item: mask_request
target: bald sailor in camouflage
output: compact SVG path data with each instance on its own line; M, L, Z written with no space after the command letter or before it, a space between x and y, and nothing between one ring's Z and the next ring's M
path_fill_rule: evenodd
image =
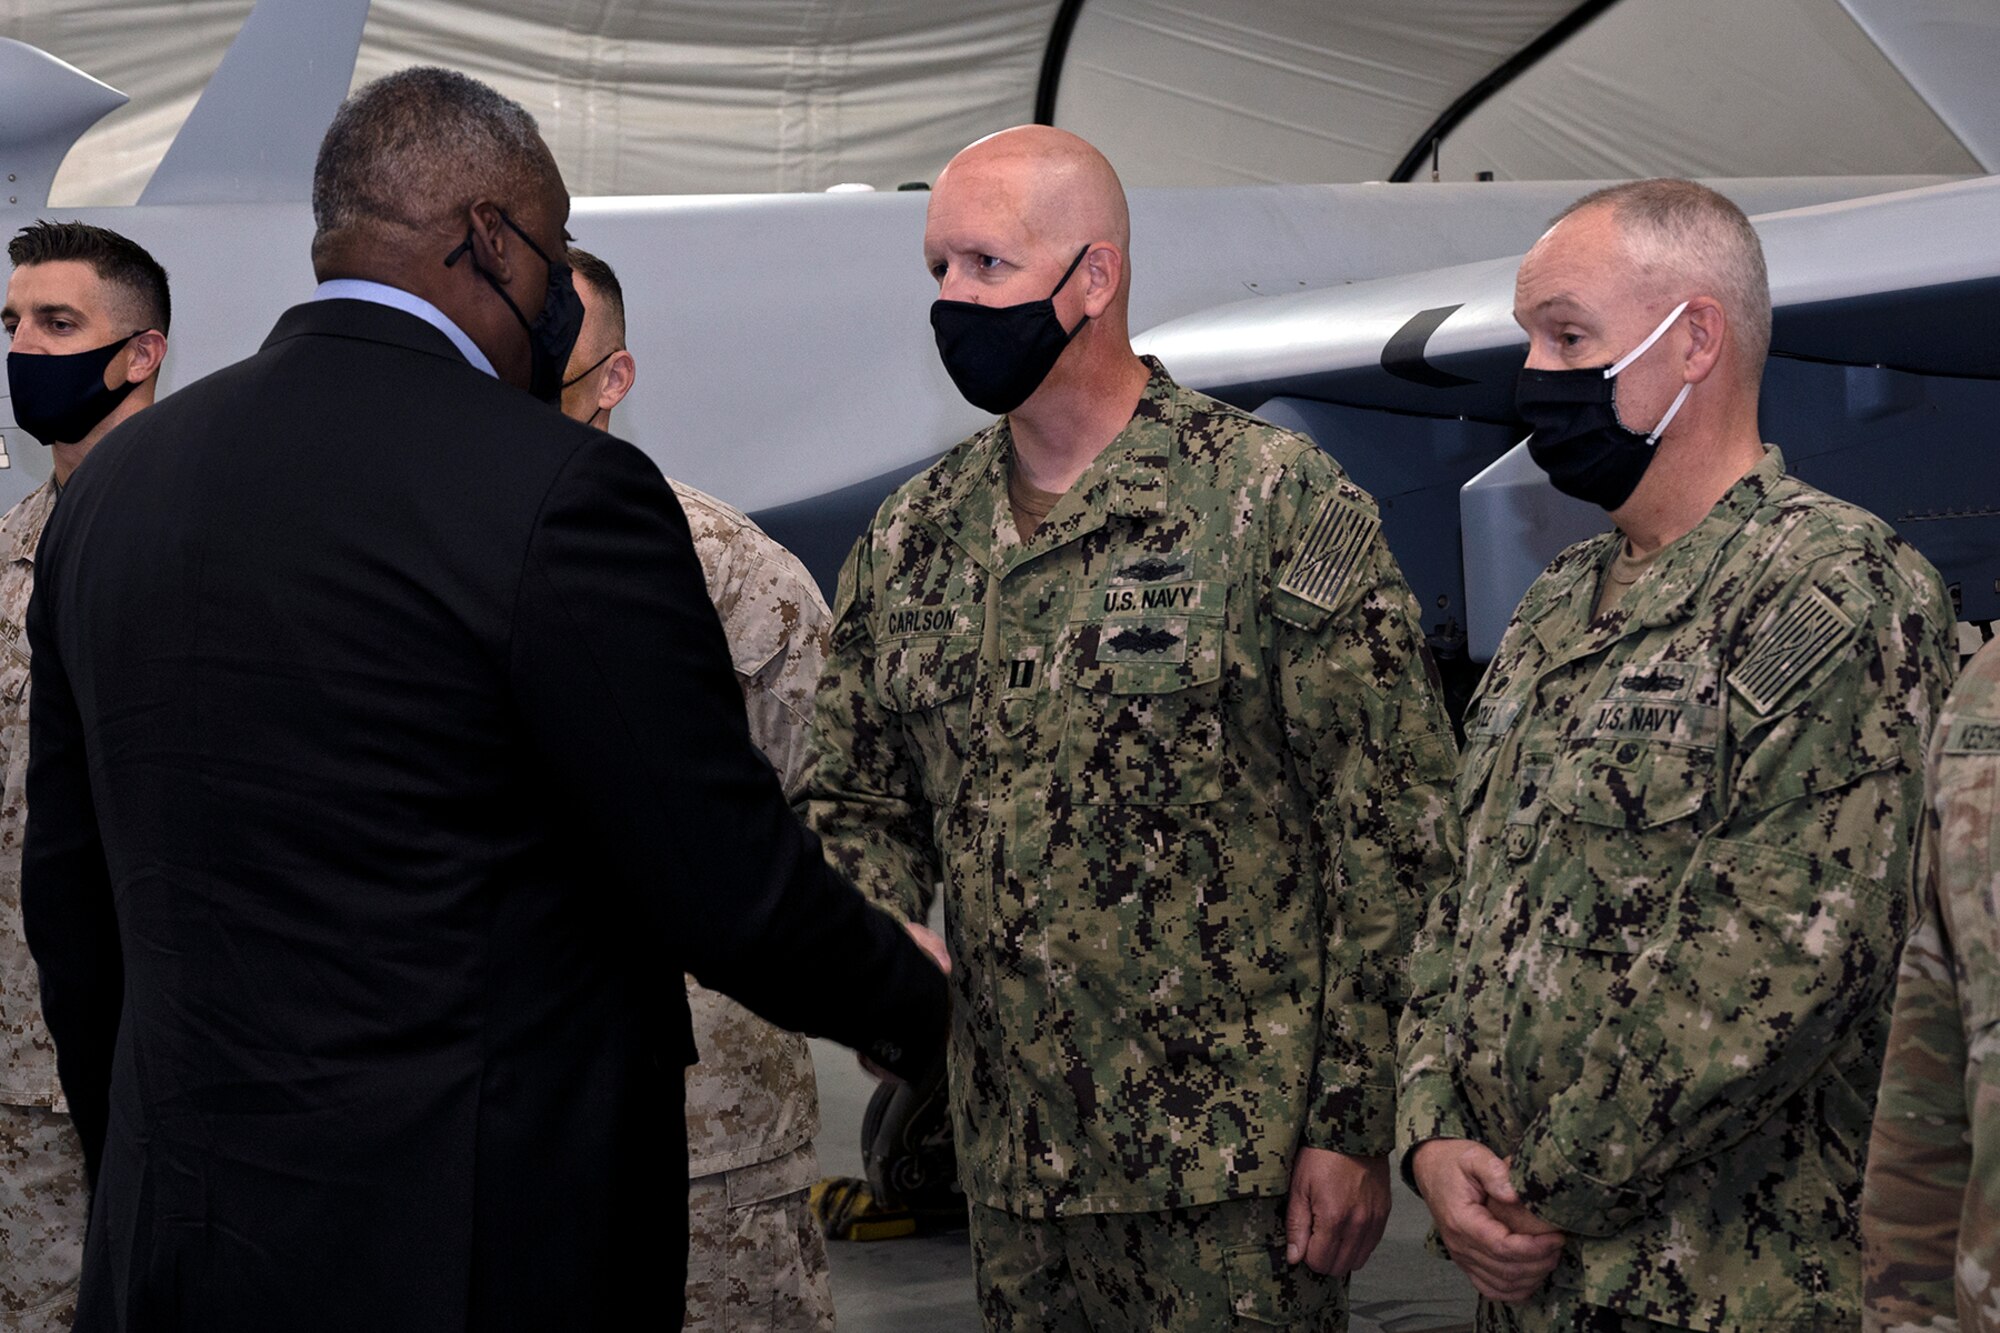
M1728 199L1690 182L1650 180L1583 198L1532 249L1519 271L1515 312L1531 343L1518 394L1533 453L1559 488L1607 508L1616 529L1563 552L1526 593L1470 708L1457 798L1465 818L1465 874L1435 905L1415 954L1401 1044L1405 1158L1449 1252L1482 1293L1481 1329L1854 1329L1861 1315L1859 1191L1897 956L1911 918L1924 743L1953 675L1952 615L1935 571L1879 519L1795 479L1758 431L1757 401L1771 324L1768 286L1757 233Z
M2000 646L1988 645L1967 668L1939 720L1930 751L1929 805L1922 856L1924 913L1904 951L1864 1190L1861 1221L1866 1261L1864 1327L1872 1333L1989 1333L2000 1328L2000 1068L1995 1038L2000 1026L2000 873L1996 873L1996 817L2000 817Z
M1074 135L1032 126L983 139L950 162L931 195L923 251L940 293L931 315L944 365L969 401L1002 416L889 497L842 570L808 813L837 863L909 920L922 920L941 881L956 979L950 1070L957 1154L970 1203L978 1295L988 1329L1214 1330L1243 1317L1305 1330L1345 1327L1344 1277L1368 1257L1386 1221L1394 1091L1392 1040L1411 933L1454 860L1451 735L1424 655L1418 609L1382 538L1375 504L1310 442L1176 384L1160 364L1135 357L1128 338L1129 226L1122 188L1107 161Z

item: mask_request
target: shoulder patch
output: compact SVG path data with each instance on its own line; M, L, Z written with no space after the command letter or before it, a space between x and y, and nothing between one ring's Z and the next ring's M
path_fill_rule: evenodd
M1942 747L1942 753L1963 755L2000 753L2000 718L1960 717L1952 720Z
M1726 679L1759 714L1769 714L1790 687L1806 675L1855 632L1857 626L1818 588L1808 588L1778 619Z
M1330 497L1324 499L1304 538L1280 577L1278 588L1324 610L1335 610L1341 594L1380 528L1379 518L1340 498Z

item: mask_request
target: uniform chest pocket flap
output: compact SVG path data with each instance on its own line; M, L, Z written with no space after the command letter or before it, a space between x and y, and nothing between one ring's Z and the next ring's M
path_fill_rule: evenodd
M1188 805L1212 801L1220 795L1223 740L1221 694L1223 625L1218 618L1168 617L1073 625L1061 667L1066 702L1063 771L1074 800L1086 804Z
M949 801L956 792L963 765L963 745L970 714L970 702L979 667L980 634L973 633L943 637L916 637L889 641L878 654L876 663L877 687L885 708L898 715L911 745L926 799L936 805Z
M1551 799L1567 813L1572 847L1545 846L1543 853L1569 857L1571 890L1552 903L1547 926L1556 944L1612 952L1635 952L1648 946L1667 925L1677 884L1707 821L1703 817L1714 781L1712 750L1625 738L1601 738L1564 757L1551 778Z

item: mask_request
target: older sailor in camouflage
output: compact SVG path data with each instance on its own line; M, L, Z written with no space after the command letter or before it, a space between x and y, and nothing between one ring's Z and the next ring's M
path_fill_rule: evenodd
M1922 919L1904 950L1864 1189L1861 1218L1866 1268L1864 1326L1875 1333L1922 1333L2000 1329L2000 1057L2000 872L1996 872L1996 821L2000 821L2000 647L1989 646L1969 665L1940 717L1930 750L1930 817L1922 855L1925 885Z
M880 900L921 921L941 880L954 973L953 1098L962 1181L976 1204L1031 1216L1150 1210L1284 1192L1297 1144L1386 1153L1393 1136L1393 1023L1403 1001L1406 942L1457 841L1443 786L1451 767L1451 736L1424 664L1417 609L1381 536L1375 504L1310 442L1176 385L1156 361L1134 417L1029 541L1017 541L1008 503L1009 430L1004 420L969 440L889 498L843 570L821 710L810 816L840 866Z
M819 1125L815 1075L805 1038L781 1030L688 976L685 982L699 1060L687 1070L685 1107L689 1177L689 1250L685 1329L787 1332L832 1328L833 1312L824 1240L808 1218L806 1192L819 1173L813 1143ZM752 739L776 771L789 799L799 800L809 772L813 691L825 657L829 614L814 582L799 560L735 508L680 482L670 482L685 514L709 595L720 619L744 699ZM634 384L637 363L625 345L624 296L615 272L599 257L572 247L567 256L586 315L566 372L562 409L574 418L611 429L612 413Z
M1616 317L1624 329L1575 354L1584 366L1610 360L1649 326L1676 331L1622 412L1651 422L1683 384L1707 388L1690 432L1729 425L1729 442L1662 441L1639 508L1612 511L1632 531L1678 504L1697 517L1638 561L1625 530L1565 550L1523 598L1469 710L1457 797L1466 822L1463 879L1435 903L1417 952L1403 1042L1401 1125L1421 1186L1431 1140L1474 1141L1506 1161L1495 1216L1515 1205L1566 1234L1545 1281L1510 1307L1485 1303L1483 1328L1551 1329L1639 1320L1699 1329L1852 1328L1861 1316L1857 1205L1897 953L1910 922L1923 745L1953 672L1952 614L1935 570L1877 518L1788 476L1779 450L1756 443L1754 388L1763 348L1728 370L1729 339L1745 318L1708 297L1640 287L1600 302L1584 265L1658 209L1675 237L1707 238L1704 219L1720 220L1722 239L1637 270L1669 283L1707 284L1690 263L1755 234L1728 201L1682 181L1627 187L1639 220L1588 202L1545 236L1546 268L1524 265L1519 310L1533 338L1590 337ZM1561 292L1553 315L1535 314L1546 291Z
M21 901L30 715L30 648L24 625L34 586L36 550L63 485L101 438L153 402L171 314L167 275L149 253L125 236L89 224L36 222L9 240L10 273L0 319L8 338L8 376L16 419L49 449L51 477L0 517L0 797L0 1332L37 1333L70 1328L74 1318L90 1192L81 1140L71 1124L41 1003L40 977L24 936ZM75 386L73 376L38 374L45 361L97 352L104 380Z

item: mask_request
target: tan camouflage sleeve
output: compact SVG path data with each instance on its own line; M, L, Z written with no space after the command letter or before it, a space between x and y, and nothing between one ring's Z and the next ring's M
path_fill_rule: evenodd
M788 800L797 801L804 792L812 758L811 738L817 685L825 663L831 616L815 586L798 570L760 561L746 574L734 615L724 620L732 645L752 641L758 646L749 656L770 655L763 663L739 662L740 676L753 739L777 771ZM738 625L754 621L758 627L754 641L739 637Z
M1861 1212L1864 1253L1864 1327L1873 1333L1936 1328L1935 1318L1955 1316L1954 1275L1961 1217L1972 1169L1971 1129L1965 1095L1966 1052L1956 968L1939 906L1935 877L1927 877L1924 917L1906 945L1900 966L1893 1021L1868 1157Z
M859 539L841 570L826 661L818 689L805 814L809 826L822 838L829 859L871 899L909 921L924 922L928 916L942 866L933 837L931 816L900 721L883 703L876 686L871 562L873 532Z
M1512 1163L1515 1184L1536 1214L1567 1231L1610 1236L1651 1206L1676 1166L1731 1145L1762 1125L1888 996L1914 903L1914 859L1926 739L1953 675L1952 622L1933 572L1917 577L1878 545L1824 554L1793 579L1778 580L1745 618L1745 645L1787 643L1787 617L1829 601L1852 627L1796 672L1754 681L1764 710L1730 698L1735 765L1717 798L1722 810L1670 886L1676 915L1663 937L1636 955L1586 1045L1583 1079L1557 1096L1527 1130ZM1739 672L1726 688L1747 693Z
M1287 737L1301 775L1311 785L1322 851L1326 981L1302 1144L1357 1155L1387 1155L1395 1138L1395 1031L1408 994L1407 970L1412 938L1431 894L1451 880L1460 855L1459 827L1449 794L1456 761L1451 732L1422 637L1418 607L1382 536L1371 500L1334 474L1315 451L1276 507L1273 672Z

